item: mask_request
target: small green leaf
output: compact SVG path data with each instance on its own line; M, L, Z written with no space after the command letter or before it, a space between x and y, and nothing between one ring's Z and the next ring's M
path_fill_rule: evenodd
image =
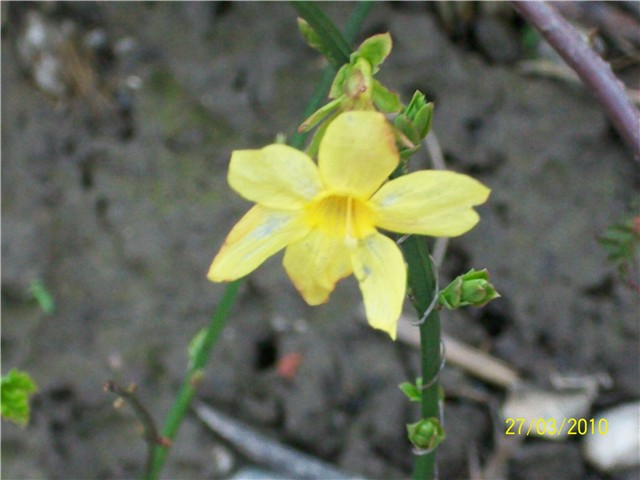
M633 262L634 256L640 243L640 235L635 227L635 222L639 221L636 219L632 218L625 222L608 226L601 238L599 238L599 242L609 254L609 259L616 262L623 261Z
M422 377L417 377L415 385L410 382L404 382L398 386L402 391L408 397L410 401L419 402L422 400L422 394L423 386Z
M195 361L195 357L197 353L201 348L207 332L207 328L203 328L192 338L188 346L187 352L189 361L188 362L188 369L190 370L194 367Z
M377 34L370 37L363 41L357 51L358 56L368 61L371 65L374 73L378 71L379 67L390 53L392 48L392 40L389 33L385 33L383 34Z
M29 375L13 368L7 375L2 376L0 385L1 393L1 416L23 427L28 423L30 416L29 396L37 391L37 387Z
M339 68L343 64L348 63L351 50L348 44L338 29L315 2L301 1L296 1L291 4L297 11L300 16L307 22L316 33L318 38L323 44L322 50L324 55L335 68Z
M300 32L307 43L310 47L318 51L324 55L323 48L324 48L323 43L320 37L313 28L309 25L307 21L299 17L297 19L297 24Z
M616 241L622 243L633 241L634 235L630 225L618 224L609 226L605 232L604 237L609 240Z
M409 399L410 401L415 402L421 402L422 396L421 391L413 384L409 382L404 382L398 386L402 391Z
M373 84L372 98L376 106L384 113L391 113L400 111L402 109L402 105L398 96L398 95L390 91L378 81L374 79Z
M54 299L52 295L47 289L44 284L41 280L33 280L29 286L29 291L34 299L38 304L44 313L48 314L52 314L55 310L55 303Z

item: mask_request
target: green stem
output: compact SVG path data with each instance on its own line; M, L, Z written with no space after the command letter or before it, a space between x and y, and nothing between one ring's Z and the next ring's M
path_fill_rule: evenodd
M440 333L440 323L438 310L434 308L420 327L421 349L421 366L423 382L428 387L422 392L421 416L426 419L431 417L440 418L439 411L439 382L437 378L441 366ZM436 285L435 273L424 237L414 235L406 239L401 246L408 265L408 279L413 299L413 303L420 318L425 313L434 298ZM436 464L436 451L424 455L416 456L412 478L416 480L431 480L435 478Z
M216 343L229 315L242 280L237 280L227 285L222 298L209 324L202 342L194 354L192 363L183 382L177 397L168 415L162 434L166 438L173 441L195 394L198 381L209 358L213 347ZM146 479L158 479L167 456L168 448L164 447L156 447L151 469L147 472Z
M182 421L195 395L198 380L225 325L230 311L235 301L242 280L238 280L227 285L226 289L206 331L204 338L194 353L193 362L180 389L166 420L162 433L164 438L173 441L179 430ZM329 66L323 73L322 77L304 111L303 119L307 117L320 106L325 99L336 71L333 66ZM372 6L372 1L363 1L358 3L345 28L345 37L350 43L355 37L356 33ZM169 451L169 447L156 447L153 452L151 466L146 473L145 480L158 480ZM321 20L323 27L317 31L321 36L327 23L335 30L329 19L314 5L310 5L309 2L295 2L296 9L309 12L318 19L325 18ZM308 134L295 134L290 141L290 145L299 149L304 143ZM329 43L344 39L336 29L339 38L332 32L332 39ZM345 62L348 62L350 50L347 43Z

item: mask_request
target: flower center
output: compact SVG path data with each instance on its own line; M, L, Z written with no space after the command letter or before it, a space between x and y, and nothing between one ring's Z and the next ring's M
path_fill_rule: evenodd
M318 197L306 206L307 222L311 227L318 228L324 233L334 238L344 238L349 246L355 246L357 240L365 237L375 230L375 221L374 212L367 202L349 196L335 195Z

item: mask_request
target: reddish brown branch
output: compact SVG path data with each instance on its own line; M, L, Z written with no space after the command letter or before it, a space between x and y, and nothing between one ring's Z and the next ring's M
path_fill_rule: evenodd
M533 1L513 1L514 8L533 25L552 46L577 73L593 92L604 107L613 124L631 150L636 160L640 160L640 114L626 94L623 85L614 75L609 65L602 60L580 37L573 27L552 7L545 2Z
M135 385L132 385L127 388L123 388L112 381L106 381L103 387L104 391L114 393L120 398L126 400L130 405L143 428L143 435L144 439L147 444L147 452L148 450L145 478L148 478L154 461L155 448L157 445L168 446L170 441L160 435L153 419L151 415L135 394Z

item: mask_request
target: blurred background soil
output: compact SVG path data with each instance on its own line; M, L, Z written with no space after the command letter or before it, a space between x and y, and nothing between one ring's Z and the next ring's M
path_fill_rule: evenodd
M2 424L2 477L9 479L125 478L140 475L146 451L128 408L116 411L101 386L107 379L138 385L138 395L160 422L167 413L187 366L187 344L213 313L224 287L206 281L207 268L229 230L249 206L228 188L226 174L230 151L272 144L277 133L292 135L325 63L298 36L294 11L288 3L2 3L2 373L14 367L29 371L39 386L28 428ZM394 49L378 78L408 101L416 88L436 103L434 125L448 168L473 175L493 189L490 201L479 209L482 220L472 232L450 242L440 284L471 268L488 268L502 298L483 308L442 314L446 333L505 361L533 384L546 387L552 374L607 378L588 414L640 397L638 295L624 283L596 240L610 224L624 220L638 191L639 170L591 94L579 83L556 75L524 73L521 63L530 56L526 25L504 4L461 6L376 2L357 39L388 30L393 35ZM198 397L276 439L338 465L343 470L369 478L408 478L413 463L404 424L417 420L418 412L396 386L417 375L418 350L370 328L364 323L357 283L351 278L340 284L326 305L312 309L303 302L286 277L279 256L267 262L246 282L202 383ZM506 392L448 365L443 372L447 439L439 451L441 479L470 478L475 464L483 465L495 450L506 429L496 412ZM604 475L584 460L581 437L558 442L528 437L504 462L509 479L638 479L638 470ZM192 416L184 421L164 473L165 478L222 478L230 473L220 466L221 451L238 466L244 461ZM55 313L43 313L28 291L33 281L41 281L56 301ZM321 4L341 27L353 8L353 3ZM282 372L283 360L301 360L297 370ZM428 165L423 151L412 160L418 168Z

